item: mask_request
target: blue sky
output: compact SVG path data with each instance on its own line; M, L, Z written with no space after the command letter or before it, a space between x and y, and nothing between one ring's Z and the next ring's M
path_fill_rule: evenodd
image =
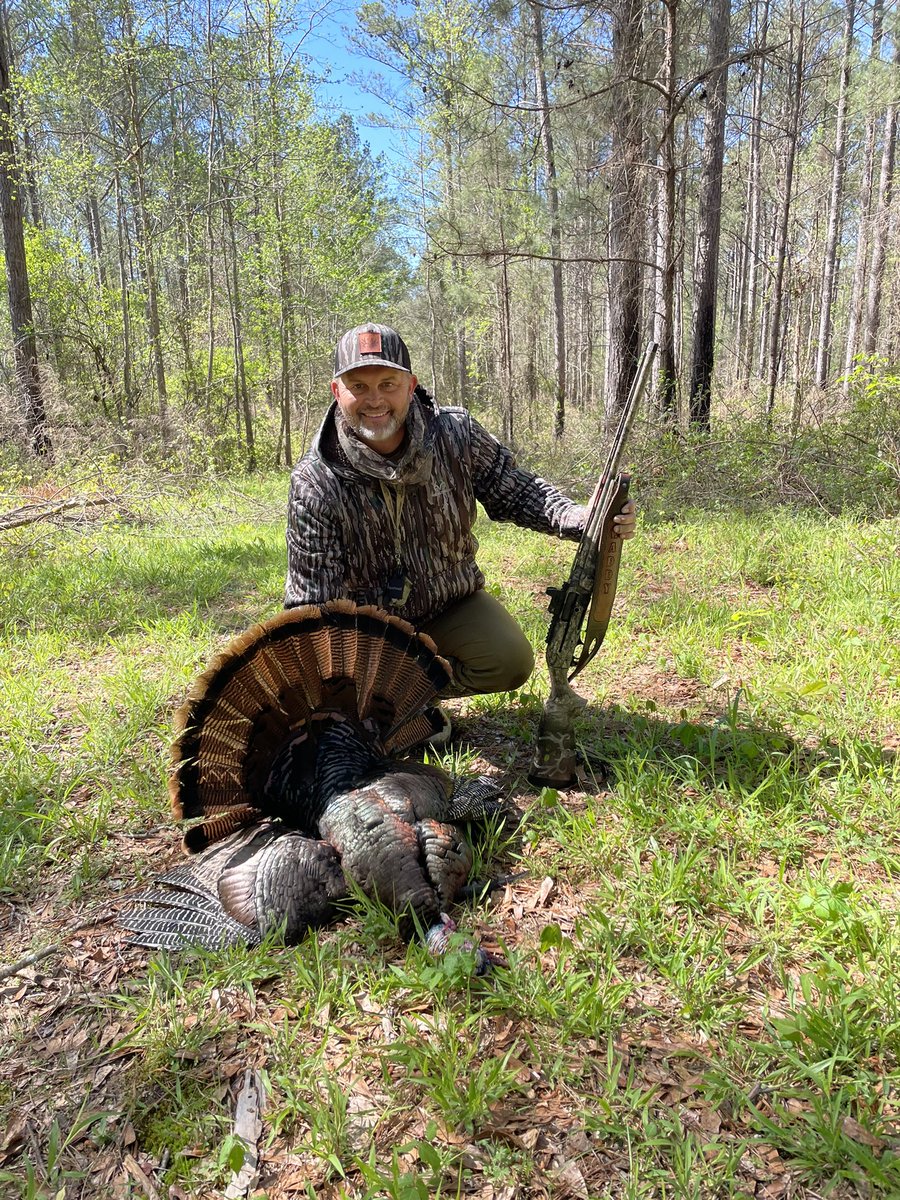
M402 135L394 129L381 127L371 120L372 113L394 124L397 116L381 96L403 89L403 79L398 73L388 72L379 64L357 52L349 45L346 30L355 27L356 6L337 0L328 6L315 29L302 39L301 50L308 59L311 73L327 76L316 88L320 106L327 111L346 112L353 118L361 139L368 143L374 155L384 154L387 165L403 156ZM373 80L373 76L380 76L381 87ZM373 86L380 95L368 89Z

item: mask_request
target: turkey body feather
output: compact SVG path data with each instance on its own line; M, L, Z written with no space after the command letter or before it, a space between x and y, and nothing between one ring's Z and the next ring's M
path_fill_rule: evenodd
M460 826L497 810L499 790L486 778L454 788L449 775L435 767L397 757L435 731L425 707L450 680L450 669L429 640L404 622L377 609L340 600L324 606L289 610L237 637L196 681L177 716L170 793L175 818L201 818L185 833L183 847L193 858L158 879L119 920L137 943L153 947L253 945L275 930L289 943L342 916L352 884L398 913L405 933L432 928L469 878L473 854Z

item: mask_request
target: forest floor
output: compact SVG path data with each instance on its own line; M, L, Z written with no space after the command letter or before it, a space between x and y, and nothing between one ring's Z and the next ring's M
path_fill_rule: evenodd
M546 673L516 694L454 702L455 740L441 761L459 771L489 773L503 784L512 816L480 849L479 874L522 871L522 877L456 917L506 964L477 979L465 950L435 962L417 945L403 946L385 915L368 910L294 948L166 957L128 946L113 922L124 897L180 857L164 786L172 712L215 649L252 622L278 611L283 580L283 475L244 484L176 487L143 479L99 492L107 502L7 532L0 546L0 921L6 965L47 949L47 955L0 978L0 1196L21 1197L474 1197L484 1200L554 1197L895 1197L900 1194L900 1005L897 988L900 833L900 525L794 513L643 514L639 537L625 547L615 621L601 653L577 684L590 703L579 726L583 751L596 766L579 791L536 794L526 781ZM480 558L493 590L515 611L539 650L546 627L545 586L565 577L573 547L482 521ZM238 1175L250 1159L235 1131L235 1112L259 1094L258 1182ZM0 509L76 496L8 487Z

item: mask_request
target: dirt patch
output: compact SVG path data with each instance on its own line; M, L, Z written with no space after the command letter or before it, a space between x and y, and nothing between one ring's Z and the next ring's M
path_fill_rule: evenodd
M642 702L652 701L661 708L695 707L704 703L708 694L708 688L697 680L682 678L672 672L662 672L649 666L642 665L616 674L608 683L607 698L624 703L635 698Z

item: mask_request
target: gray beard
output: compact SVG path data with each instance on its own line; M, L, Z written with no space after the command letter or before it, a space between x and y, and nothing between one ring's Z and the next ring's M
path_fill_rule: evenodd
M366 425L364 418L358 418L354 427L356 432L365 439L376 443L393 437L405 425L405 420L394 416L386 426L383 425L377 428L372 428Z

